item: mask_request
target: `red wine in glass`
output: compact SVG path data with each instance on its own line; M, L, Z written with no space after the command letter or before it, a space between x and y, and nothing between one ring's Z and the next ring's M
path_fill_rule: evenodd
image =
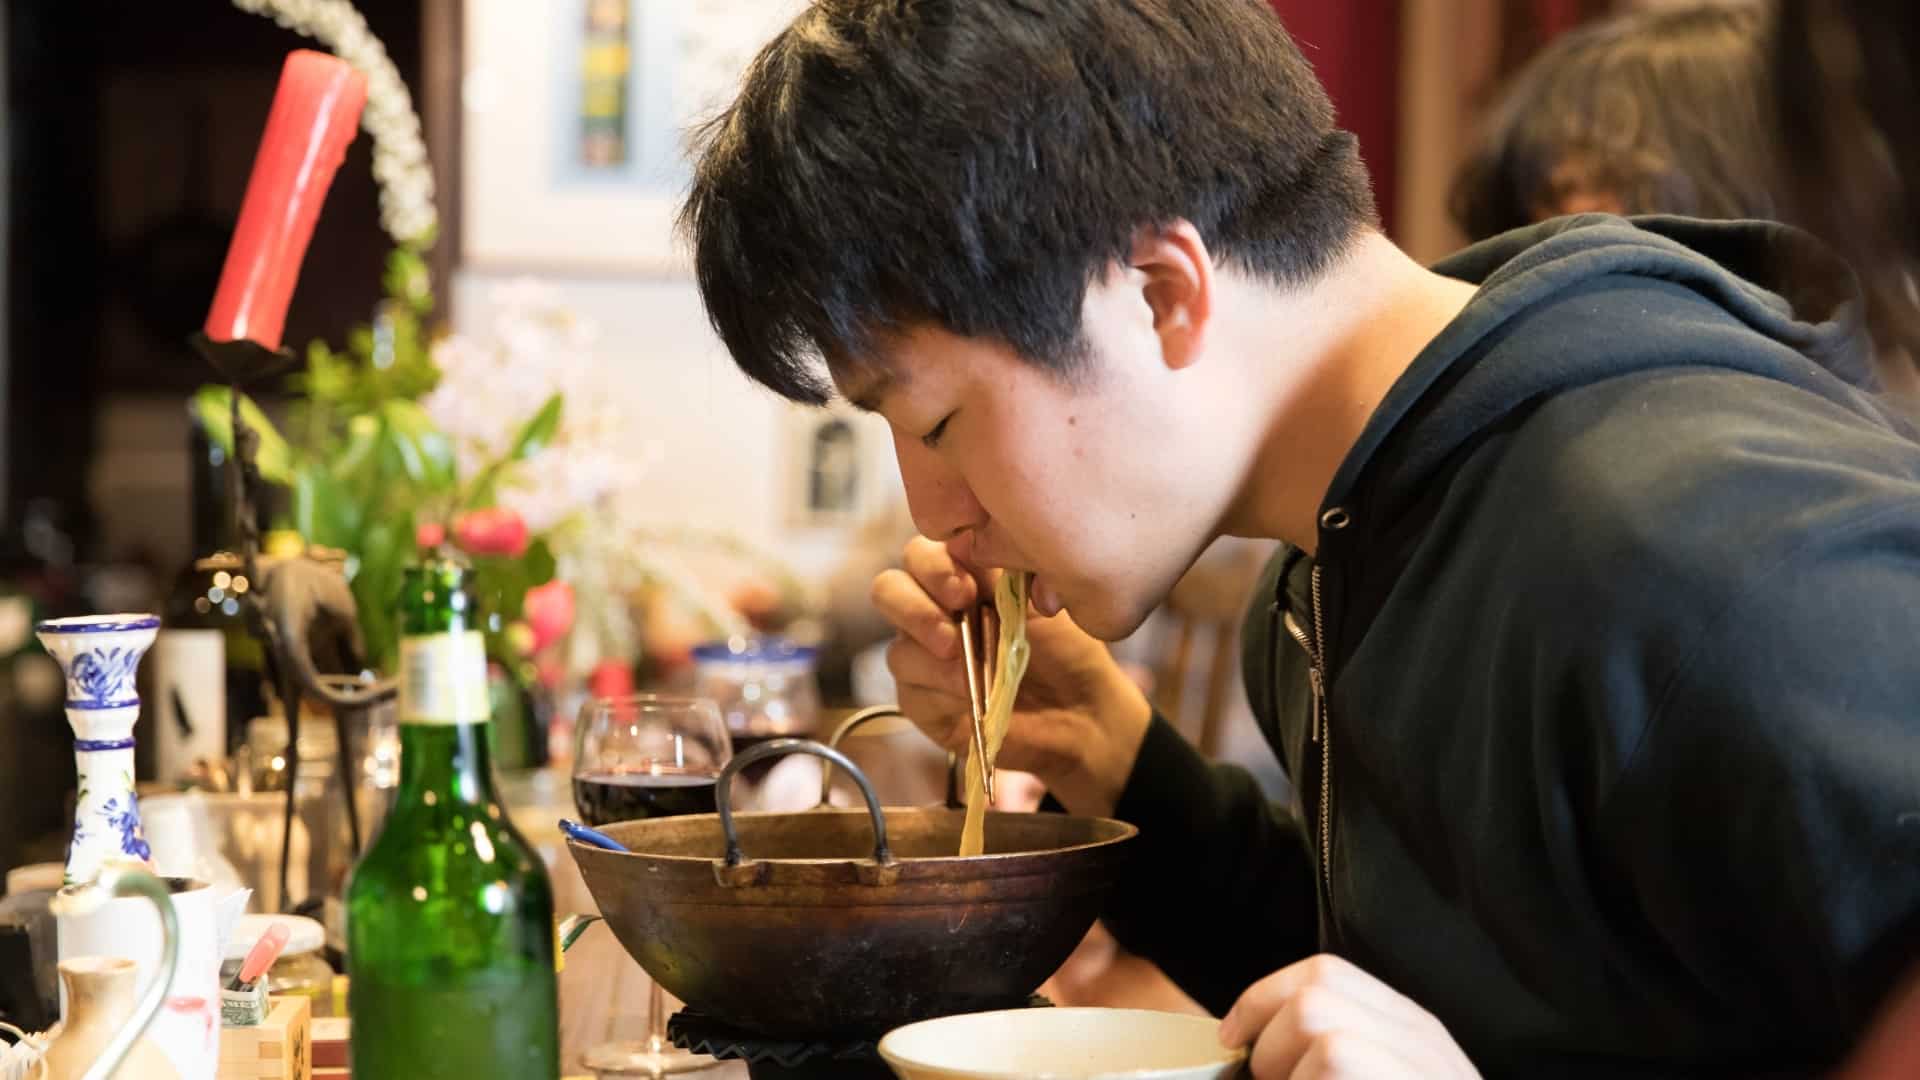
M669 765L641 765L588 770L572 777L575 804L585 824L596 827L624 821L716 812L716 792L717 770Z
M710 699L640 694L592 699L583 704L576 727L573 790L580 817L595 828L638 819L716 812L716 778L733 755L725 721L717 704ZM619 1039L589 1047L582 1059L588 1070L602 1075L657 1076L712 1067L714 1058L674 1047L667 1038L665 995L657 981L649 980L646 1032L641 1040Z

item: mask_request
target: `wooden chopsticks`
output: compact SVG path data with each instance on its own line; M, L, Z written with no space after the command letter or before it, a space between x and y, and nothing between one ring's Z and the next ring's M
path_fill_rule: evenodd
M994 668L993 645L994 613L985 605L976 605L955 617L960 633L970 703L975 757L981 767L984 792L990 803L994 796L994 770L988 760L984 727L987 707L993 684Z

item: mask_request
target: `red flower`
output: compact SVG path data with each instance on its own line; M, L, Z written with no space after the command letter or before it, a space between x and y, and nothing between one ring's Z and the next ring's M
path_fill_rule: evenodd
M454 535L459 546L470 554L516 558L526 551L529 539L527 526L518 513L510 509L496 507L470 511L457 517L453 523Z
M592 671L588 678L589 691L593 696L604 698L625 696L634 693L634 682L632 670L625 662L609 659L600 662Z
M542 650L566 635L574 622L576 610L574 589L567 583L557 579L528 590L523 602L524 617L534 634L534 651Z
M446 540L446 529L442 523L435 521L419 523L416 528L416 541L417 547L423 550L429 550L440 547Z

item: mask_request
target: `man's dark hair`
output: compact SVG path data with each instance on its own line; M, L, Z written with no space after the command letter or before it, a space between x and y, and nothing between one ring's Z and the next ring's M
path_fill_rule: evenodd
M1453 217L1475 241L1551 216L1564 197L1573 192L1611 195L1627 214L1672 214L1721 219L1774 217L1778 213L1770 168L1773 144L1765 71L1765 12L1757 2L1719 0L1621 14L1561 35L1521 70L1493 110L1477 148L1457 175L1451 197Z
M758 54L734 103L694 134L695 178L681 218L710 320L744 372L790 399L821 403L831 394L814 360L861 364L893 333L928 323L959 335L998 340L1042 368L1071 374L1081 356L1081 308L1086 289L1106 265L1128 257L1135 231L1184 219L1195 225L1217 260L1280 286L1306 283L1326 269L1376 217L1354 137L1335 128L1330 99L1265 0L818 0Z

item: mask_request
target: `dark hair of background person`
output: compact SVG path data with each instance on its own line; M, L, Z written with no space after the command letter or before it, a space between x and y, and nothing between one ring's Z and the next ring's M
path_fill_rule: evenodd
M1709 218L1773 218L1778 211L1772 188L1772 118L1766 99L1766 14L1758 3L1720 1L1617 14L1559 36L1522 68L1500 95L1450 193L1452 215L1474 241L1564 213L1598 209L1627 214L1664 213Z
M1914 69L1920 61L1920 5L1908 0L1781 0L1771 66L1780 137L1779 175L1790 218L1823 236L1855 265L1870 298L1870 319L1884 352L1899 350L1883 366L1898 362L1911 387L1915 359L1920 356L1920 294L1915 288L1914 266L1920 255L1920 211L1914 195L1920 180L1920 84Z
M862 363L892 334L921 324L1004 343L1041 368L1070 377L1083 365L1082 300L1101 267L1127 257L1138 228L1189 220L1222 262L1276 284L1302 284L1324 272L1376 218L1369 182L1352 135L1335 128L1333 107L1307 60L1263 0L820 0L774 39L749 67L736 101L694 135L695 174L680 217L710 321L746 374L790 399L819 403L831 395L814 361Z

